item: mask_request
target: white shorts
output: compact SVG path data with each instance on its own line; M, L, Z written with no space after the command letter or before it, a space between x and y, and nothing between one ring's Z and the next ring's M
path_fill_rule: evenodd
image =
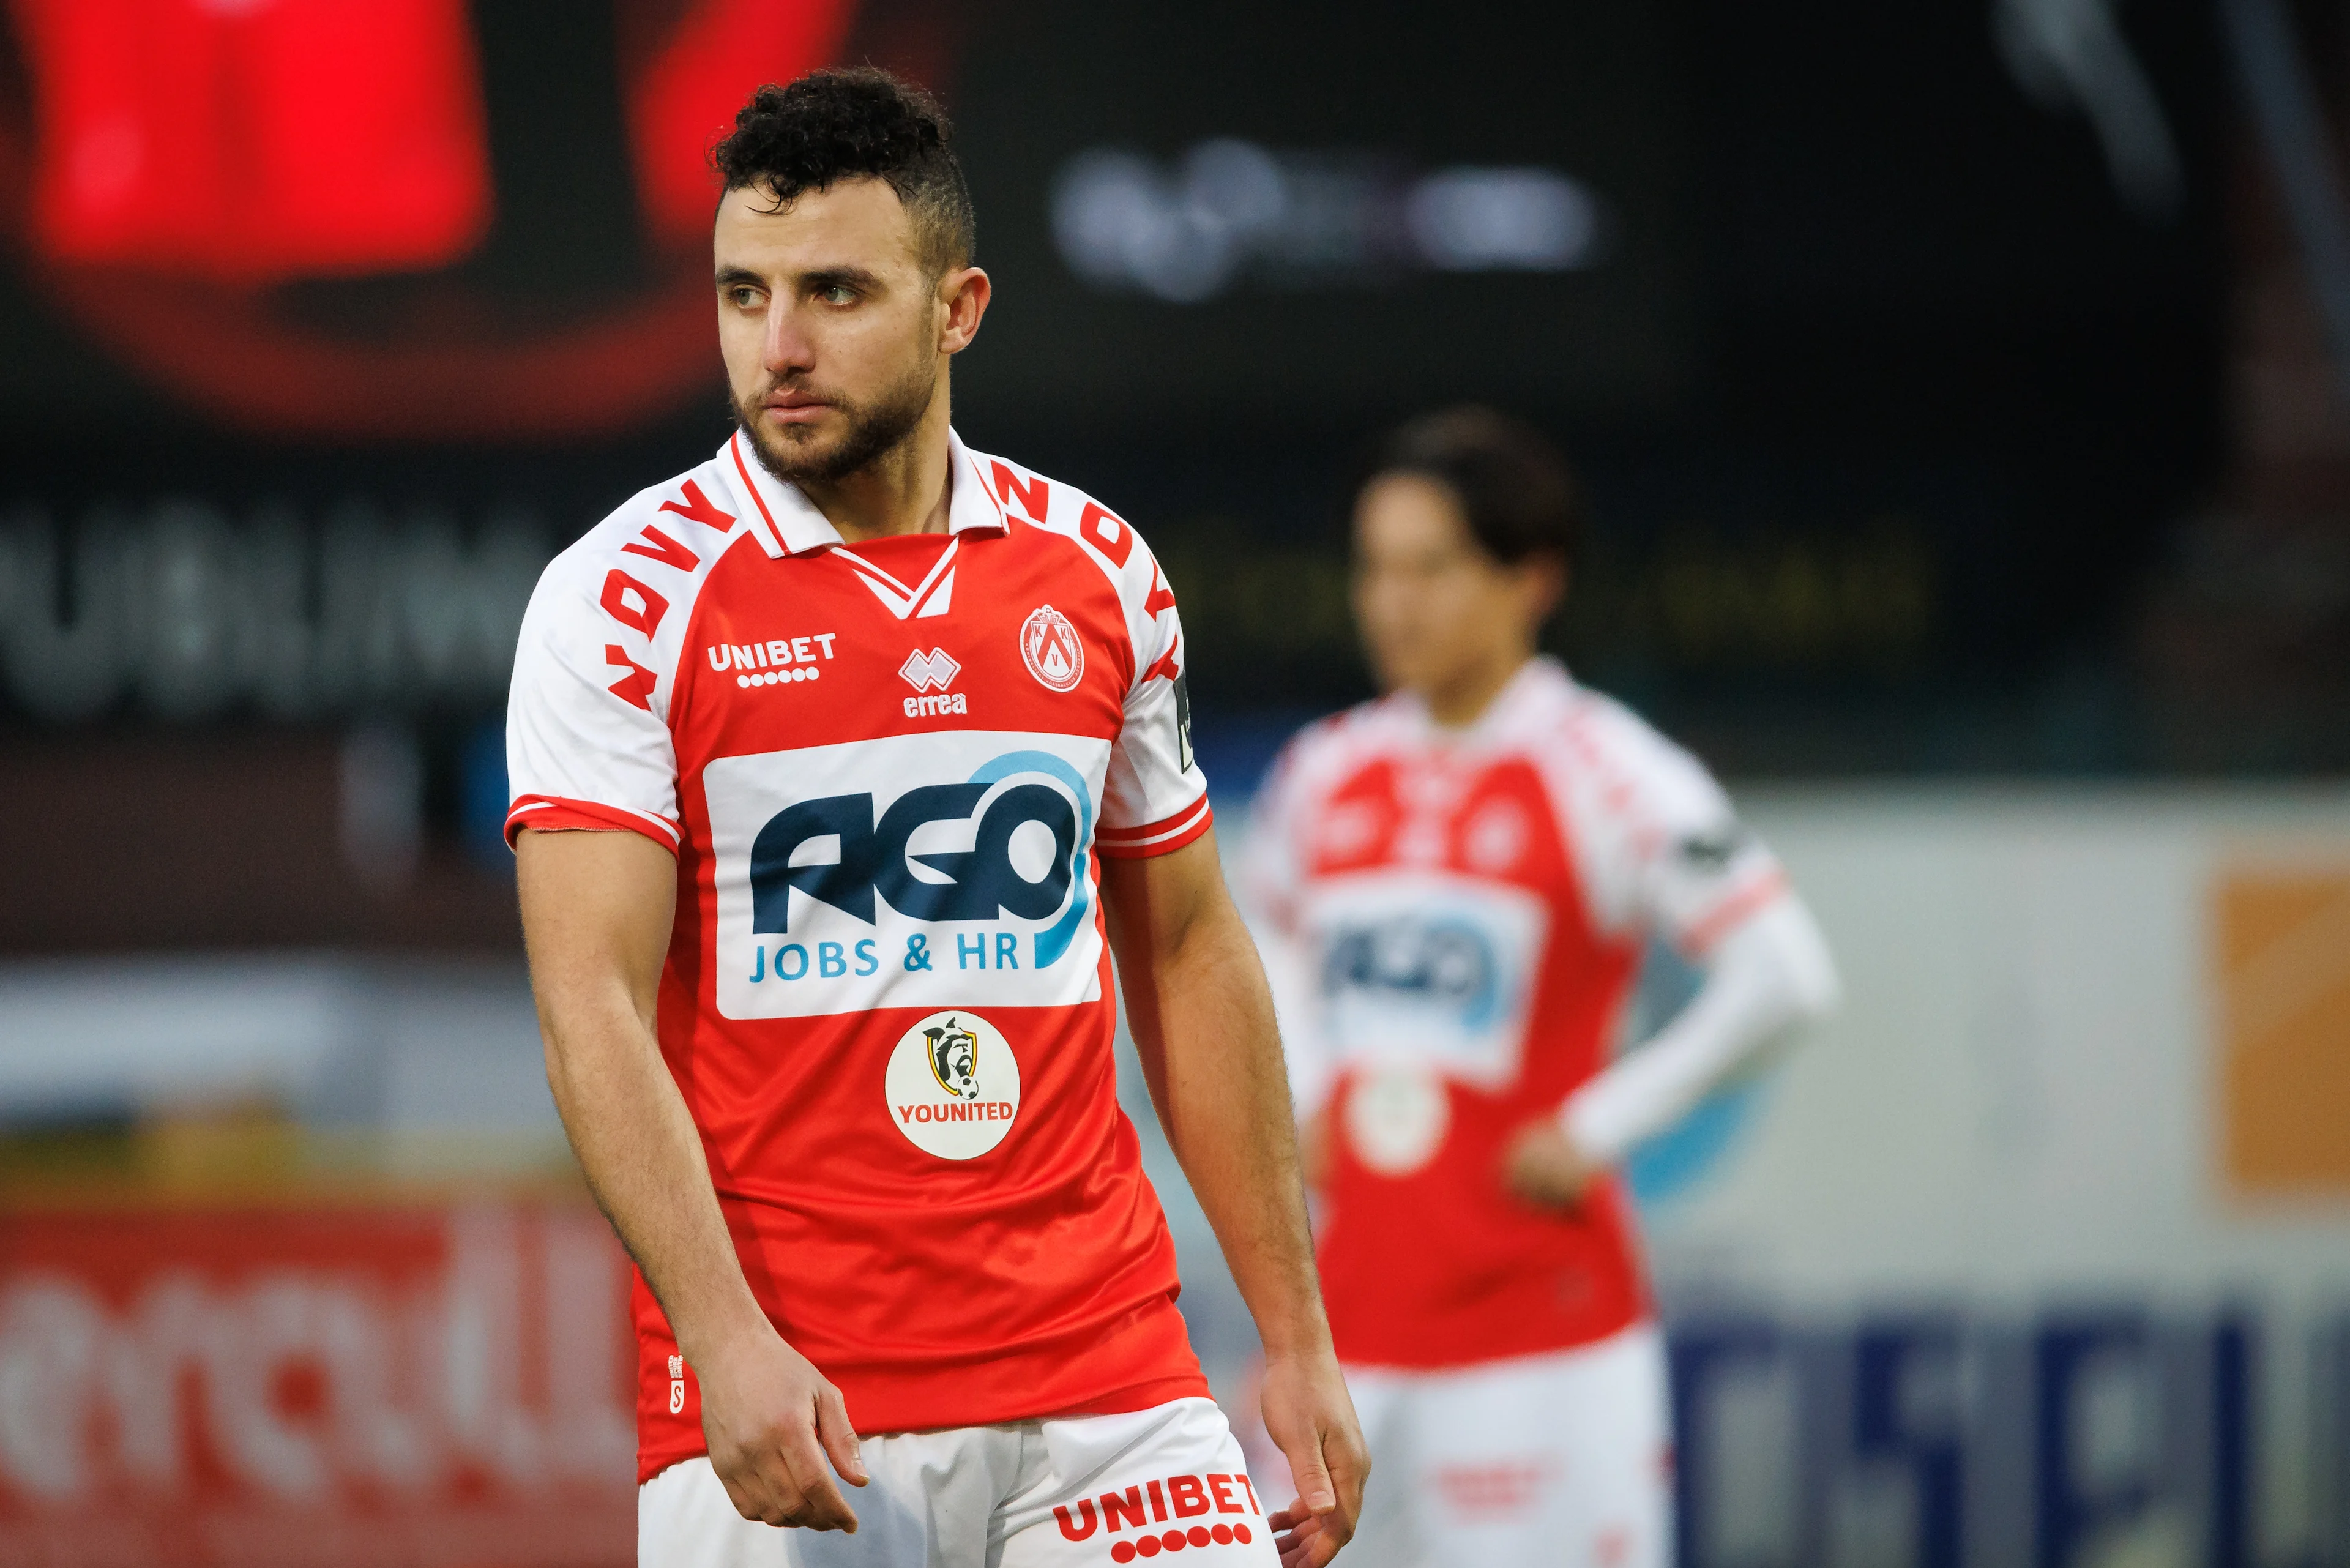
M1216 1404L1195 1397L1130 1413L866 1438L860 1445L870 1484L840 1489L860 1521L855 1535L766 1526L740 1517L706 1457L671 1465L639 1488L639 1568L1069 1568L1126 1563L1180 1552L1207 1568L1273 1568L1279 1559L1263 1515L1273 1504L1255 1494L1239 1446Z
M1349 1368L1346 1374L1374 1461L1357 1537L1341 1559L1347 1568L1395 1568L1473 1563L1487 1568L1665 1568L1672 1562L1670 1413L1662 1337L1653 1324L1641 1324L1587 1347L1436 1372Z

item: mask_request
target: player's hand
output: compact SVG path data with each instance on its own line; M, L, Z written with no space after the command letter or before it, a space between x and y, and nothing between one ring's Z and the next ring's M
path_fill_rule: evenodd
M1359 1425L1335 1357L1326 1347L1312 1354L1267 1360L1261 1397L1265 1431L1285 1457L1299 1494L1288 1507L1268 1517L1284 1568L1323 1568L1354 1535L1370 1462Z
M1545 1117L1523 1127L1509 1145L1504 1158L1503 1179L1509 1190L1524 1201L1540 1208L1560 1210L1573 1207L1602 1168L1586 1158L1555 1119Z
M855 1532L858 1522L834 1480L834 1473L860 1488L868 1479L840 1391L763 1322L727 1345L710 1366L696 1366L701 1388L702 1422L711 1462L734 1506L744 1518L771 1525Z

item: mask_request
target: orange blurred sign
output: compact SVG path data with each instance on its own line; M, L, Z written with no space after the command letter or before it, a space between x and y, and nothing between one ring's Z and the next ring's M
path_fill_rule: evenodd
M633 1411L626 1263L599 1216L579 1202L505 1202L478 1206L328 1206L278 1210L81 1212L0 1215L0 1563L118 1568L283 1564L286 1568L584 1568L634 1561Z
M2350 870L2307 872L2239 871L2222 875L2214 893L2213 916L2220 1064L2222 1167L2230 1187L2241 1193L2263 1196L2350 1196Z

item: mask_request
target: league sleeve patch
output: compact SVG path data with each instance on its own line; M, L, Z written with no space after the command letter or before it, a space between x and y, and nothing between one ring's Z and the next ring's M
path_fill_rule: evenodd
M1191 711L1188 694L1188 670L1177 673L1173 680L1178 748L1179 772L1188 774L1195 770L1195 758L1192 741Z
M1743 825L1733 820L1704 832L1683 836L1676 846L1676 854L1686 867L1700 874L1718 874L1728 868L1738 855L1752 840L1752 836Z

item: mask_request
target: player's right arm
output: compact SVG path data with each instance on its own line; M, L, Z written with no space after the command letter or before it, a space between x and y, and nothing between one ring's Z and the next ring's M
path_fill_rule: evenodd
M743 1515L771 1523L853 1531L856 1521L831 1475L865 1479L842 1397L776 1334L747 1286L719 1204L693 1116L659 1048L655 1022L660 975L673 929L681 837L676 753L668 721L694 593L724 545L700 532L728 523L738 538L745 526L708 503L725 493L717 474L640 493L549 565L521 626L508 711L509 836L515 843L523 923L555 1101L592 1190L644 1275L698 1380L710 1460ZM625 550L650 519L695 524L688 563Z
M770 1524L854 1532L858 1521L833 1479L834 1470L860 1487L867 1480L841 1393L778 1335L747 1286L712 1186L698 1129L656 1043L658 981L674 917L676 863L660 846L633 831L522 831L516 842L518 892L553 1097L593 1192L648 1281L699 1381L711 1462L741 1514Z
M1523 1129L1507 1156L1508 1181L1520 1196L1541 1206L1572 1204L1593 1176L1627 1158L1638 1144L1676 1124L1712 1091L1757 1068L1794 1036L1834 1012L1840 987L1823 933L1767 848L1741 826L1726 795L1696 761L1620 709L1595 704L1586 741L1607 763L1618 832L1595 839L1595 870L1611 871L1617 895L1599 898L1620 930L1664 939L1705 973L1699 992L1653 1038L1612 1063L1575 1092L1556 1115Z

